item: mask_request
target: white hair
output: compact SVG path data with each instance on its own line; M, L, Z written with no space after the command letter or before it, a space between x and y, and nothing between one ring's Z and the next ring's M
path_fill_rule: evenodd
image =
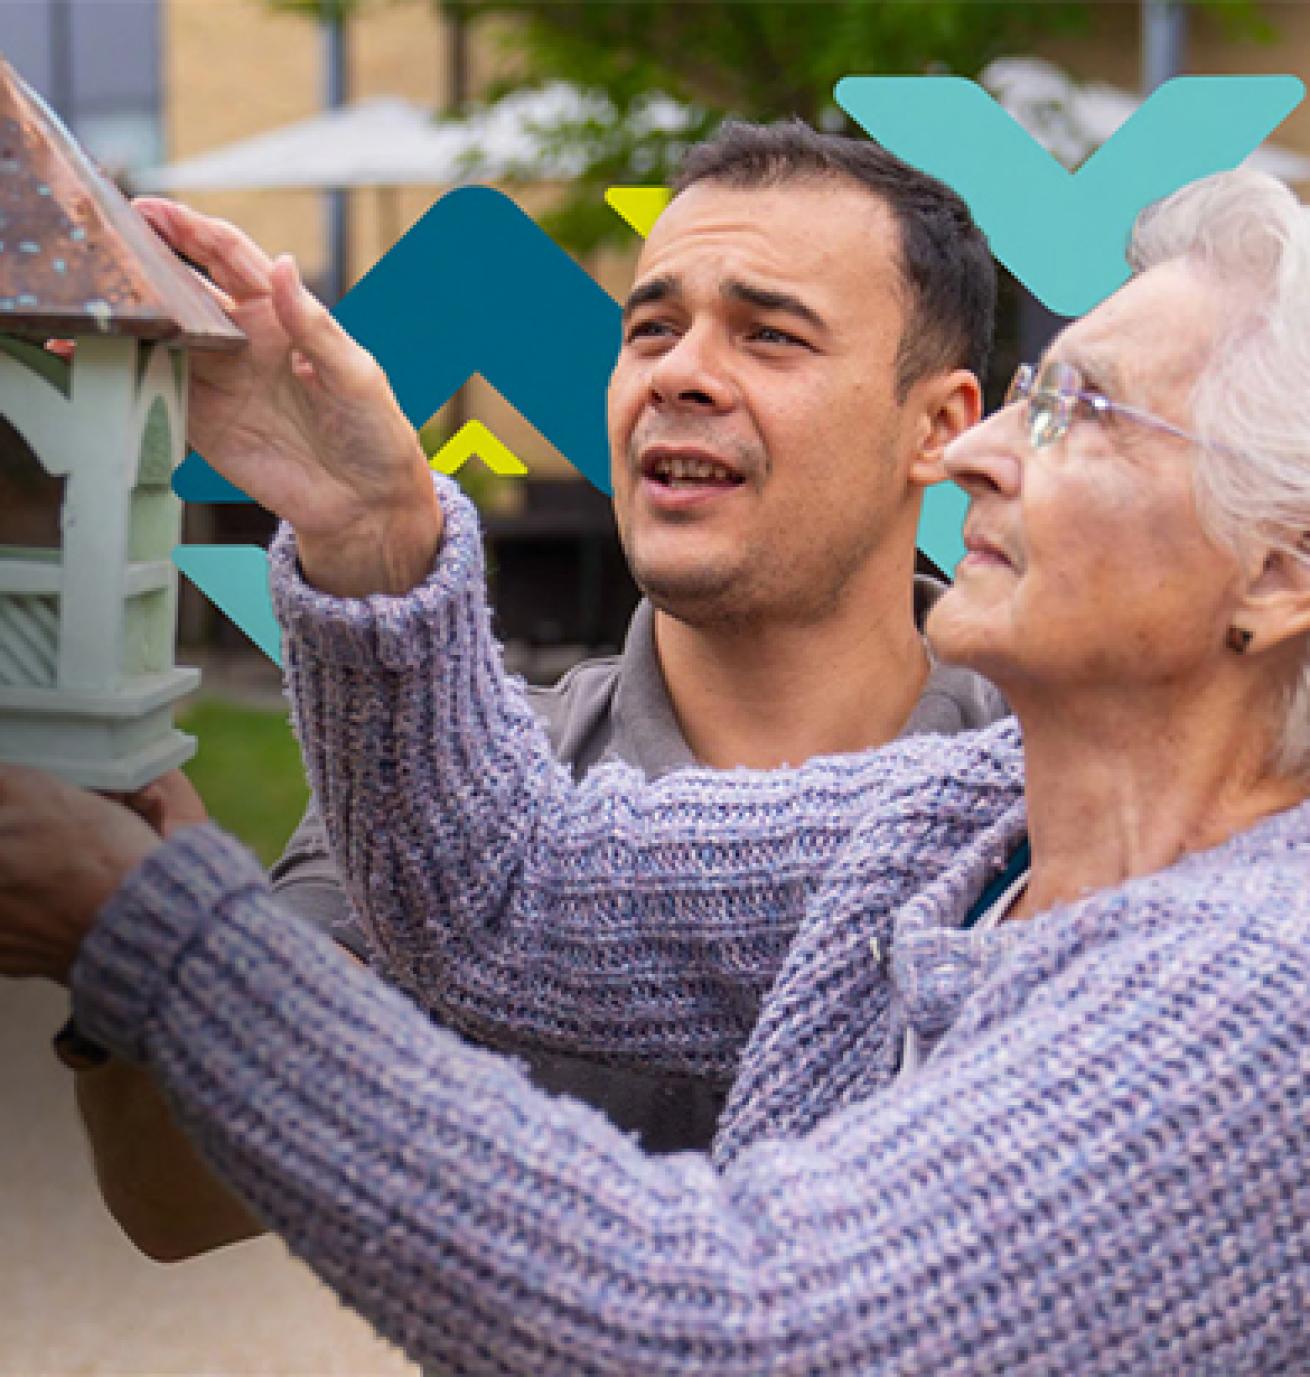
M1256 540L1310 565L1310 257L1310 214L1281 182L1265 174L1240 169L1196 181L1142 212L1134 227L1127 257L1135 273L1181 258L1215 283L1222 294L1220 327L1209 358L1192 392L1190 426L1206 446L1197 450L1194 470L1198 510L1211 536L1240 556ZM1310 646L1294 683L1290 687L1275 766L1288 773L1310 772Z

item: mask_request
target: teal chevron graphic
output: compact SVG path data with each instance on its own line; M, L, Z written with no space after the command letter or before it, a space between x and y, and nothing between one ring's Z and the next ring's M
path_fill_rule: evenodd
M258 546L212 545L183 545L174 548L173 559L180 571L248 636L261 651L276 663L281 664L281 634L273 612L269 590L268 559L266 552Z
M186 501L201 504L230 504L249 503L253 501L244 492L218 473L193 451L187 456L174 475L173 482L174 491Z
M952 481L944 481L924 491L917 537L918 546L941 569L949 573L965 554L962 530L968 503L967 494Z
M1197 178L1237 166L1302 101L1305 86L1293 75L1176 78L1160 86L1123 126L1074 173L1067 172L977 83L954 77L846 77L835 86L836 101L872 136L899 156L944 180L962 195L988 237L995 256L1052 311L1069 317L1087 312L1122 284L1129 274L1124 255L1132 220L1145 206Z

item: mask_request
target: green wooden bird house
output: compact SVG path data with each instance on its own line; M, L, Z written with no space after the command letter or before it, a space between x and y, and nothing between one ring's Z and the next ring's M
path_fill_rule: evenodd
M171 488L172 473L185 454L188 354L194 348L238 349L245 342L198 277L170 253L36 95L0 59L0 759L47 768L90 788L133 790L190 757L195 744L173 726L173 705L198 682L198 671L174 666L176 578L171 554L180 534L180 503ZM69 360L44 347L52 338L74 341Z

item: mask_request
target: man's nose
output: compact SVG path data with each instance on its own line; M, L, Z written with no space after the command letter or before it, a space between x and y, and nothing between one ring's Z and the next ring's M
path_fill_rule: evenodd
M733 392L721 346L710 327L693 325L656 361L649 374L649 386L653 402L669 405L681 405L697 408L722 409L731 404Z
M981 423L966 431L948 444L943 454L943 461L947 476L973 496L992 491L1005 496L1016 496L1020 490L1024 441L1021 419L1026 403L1020 402L1003 408Z

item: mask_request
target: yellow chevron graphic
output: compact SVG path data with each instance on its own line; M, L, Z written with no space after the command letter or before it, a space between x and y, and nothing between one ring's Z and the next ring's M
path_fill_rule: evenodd
M472 457L476 456L494 473L504 476L523 476L529 472L526 465L480 421L470 419L430 459L430 466L448 475L453 475Z
M671 198L671 191L666 187L630 186L609 187L605 193L605 202L643 238L648 235L652 226Z
M455 433L429 461L431 466L448 475L453 475L471 458L476 456L493 472L502 476L523 476L529 473L527 466L481 422L471 419ZM606 189L604 201L643 238L647 236L655 221L671 199L671 191L666 187L632 186L617 186Z

